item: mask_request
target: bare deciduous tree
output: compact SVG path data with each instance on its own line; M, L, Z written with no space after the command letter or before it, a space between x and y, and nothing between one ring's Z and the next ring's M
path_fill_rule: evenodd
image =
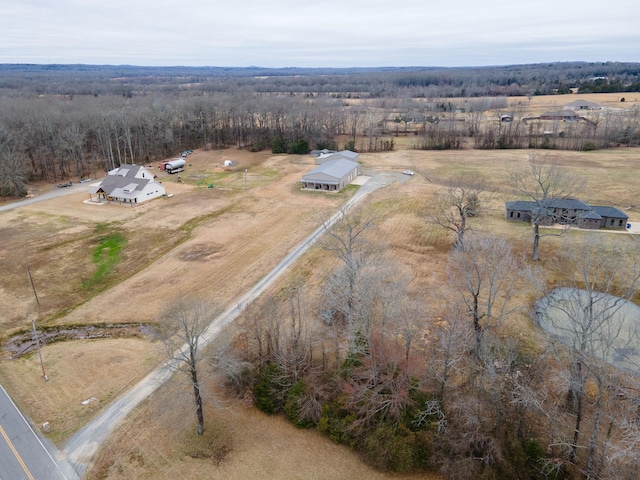
M368 135L369 139L368 151L370 152L374 151L374 137L377 137L379 127L384 118L384 114L379 106L375 104L371 105L367 105L365 110L366 128L366 134Z
M405 360L404 349L400 343L377 332L366 340L366 345L361 353L354 357L354 361L347 378L343 385L343 389L348 397L348 405L356 413L357 419L353 425L360 427L369 426L373 423L381 423L387 419L399 419L406 407L413 404L410 394L412 378L412 363Z
M219 313L219 309L211 302L201 299L193 299L191 300L180 300L169 306L162 312L158 327L158 333L166 347L170 360L169 364L172 369L183 371L188 374L193 390L197 423L197 432L200 436L204 431L204 420L201 382L199 378L199 364L202 359L202 353L200 349L200 341L203 334L209 325Z
M636 395L632 395L627 405L633 410L628 414L623 416L620 422L619 438L615 445L613 445L607 457L607 463L604 467L603 472L603 478L610 478L614 480L632 480L636 479L640 468L640 423L637 418L637 413L640 409L640 399L636 390Z
M453 305L446 305L446 315L433 325L426 351L427 357L427 379L429 383L433 382L436 390L436 396L440 404L445 404L448 390L452 378L456 377L461 378L466 370L465 360L469 358L469 353L473 350L474 338L474 332L467 319L464 311Z
M572 198L580 192L584 186L584 182L577 178L571 176L556 164L546 162L535 153L531 153L526 168L513 167L508 170L508 182L514 193L534 203L531 212L531 222L533 226L534 241L533 245L532 260L539 260L539 241L542 236L559 234L549 234L541 235L539 226L558 220L568 226L573 222L571 218L558 219L555 215L553 205L559 201Z
M557 351L559 358L564 359L565 351L569 368L567 379L567 407L574 417L573 434L570 443L570 461L576 462L581 441L580 436L584 429L585 413L588 402L592 416L585 468L586 478L599 478L598 473L603 467L604 456L599 454L602 447L602 425L605 415L611 419L607 427L607 437L616 423L621 421L612 402L617 396L609 394L617 387L617 377L613 367L630 368L633 355L640 347L639 327L632 314L626 311L628 301L636 295L640 286L640 267L637 262L638 252L623 249L595 233L585 238L579 244L574 238L572 243L565 246L566 255L564 269L568 287L556 290L541 302L537 310L538 318L542 325L554 338L558 338L562 345ZM587 393L588 383L596 388Z
M0 196L17 196L22 197L27 194L27 168L23 156L19 151L16 143L10 134L6 131L0 129Z
M498 325L509 312L510 301L517 285L517 279L523 267L512 254L511 249L504 238L471 234L461 248L454 250L450 267L453 281L455 281L470 314L476 334L477 345L481 343L482 333L487 327Z
M367 249L366 232L375 226L373 218L361 211L356 211L349 208L343 208L340 212L340 219L330 228L327 222L324 223L326 231L326 240L323 244L323 248L334 253L341 263L345 274L338 276L345 282L340 288L343 292L345 303L342 313L349 322L353 319L353 310L356 288L363 268L367 263L368 253Z
M475 178L466 178L461 178L449 181L445 192L438 194L431 217L431 220L438 225L455 233L456 237L455 248L462 248L465 233L469 230L468 219L477 216L481 211L480 194L486 190L485 182L481 179Z

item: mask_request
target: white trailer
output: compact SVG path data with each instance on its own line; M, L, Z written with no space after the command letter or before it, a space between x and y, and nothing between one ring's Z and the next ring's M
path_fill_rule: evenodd
M183 159L175 159L165 164L165 171L170 174L176 173L183 172L186 164L186 161Z

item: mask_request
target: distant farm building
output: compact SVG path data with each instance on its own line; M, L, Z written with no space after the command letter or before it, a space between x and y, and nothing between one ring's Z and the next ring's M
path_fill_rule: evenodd
M564 110L551 111L545 112L538 116L533 117L529 117L523 118L523 122L526 123L533 120L553 121L557 122L559 121L566 122L576 122L581 121L589 124L595 126L596 124L591 120L580 115L571 109L562 109Z
M512 122L513 120L513 116L509 114L503 114L501 115L500 116L500 122L506 122L504 123Z
M562 108L572 110L598 110L602 108L598 103L592 102L584 100L576 100L569 103Z
M343 150L338 152L323 153L316 157L315 164L320 165L329 161L340 159L348 160L353 162L357 162L359 157L358 153L347 150Z
M154 180L154 175L143 166L135 165L122 165L118 168L110 171L101 184L90 191L91 199L98 202L104 201L109 202L115 202L134 205L156 198L165 194L165 189L163 185ZM96 196L95 200L93 197L94 193Z
M346 159L335 159L323 163L303 176L302 175L301 188L308 190L340 191L357 177L360 173L360 164Z
M538 117L542 120L550 120L573 121L578 121L580 115L571 110L560 110L556 111L549 111L542 114Z
M625 229L629 218L625 213L614 207L608 206L591 206L586 203L576 199L559 199L551 201L544 208L534 201L514 201L505 203L505 220L510 221L516 221L531 222L537 209L545 209L541 225L564 224L570 224L582 228L589 229L610 228Z
M323 149L321 150L311 150L310 155L314 157L319 157L320 155L324 155L333 153L337 153L336 152L335 150Z

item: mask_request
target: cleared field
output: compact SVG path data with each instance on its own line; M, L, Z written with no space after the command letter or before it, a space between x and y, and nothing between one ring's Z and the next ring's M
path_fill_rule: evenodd
M81 427L104 406L115 399L138 381L163 358L164 348L159 342L150 342L141 338L120 338L76 341L52 344L43 349L43 354L48 381L44 382L38 355L27 355L13 360L0 362L0 380L6 390L11 392L37 425L48 421L52 426L50 437L54 442L60 443Z
M610 108L630 108L640 106L640 95L636 92L617 92L615 93L596 93L582 94L560 95L554 95L532 96L530 101L528 99L521 99L509 102L511 105L520 103L525 104L531 111L540 113L544 111L558 109L562 108L566 104L578 99L596 103L603 107ZM620 101L624 98L624 102Z
M265 274L293 247L349 196L300 191L296 186L301 174L314 166L311 157L254 154L240 151L212 151L194 153L180 184L175 177L160 176L172 197L134 207L85 205L77 195L0 214L0 259L7 274L0 282L0 325L3 333L26 328L30 315L47 324L88 324L102 322L153 322L162 308L174 298L191 295L209 296L225 306ZM153 413L173 395L169 389L160 391L119 430L105 454L121 466L108 472L107 478L175 478L175 472L159 459L181 462L194 475L186 478L225 478L275 478L345 478L334 472L351 472L349 478L378 478L357 457L311 432L300 431L283 422L237 406L210 415L214 423L222 423L233 449L218 468L211 459L192 458L174 447L183 443L186 430L168 433L176 419ZM410 168L418 174L373 193L364 206L380 216L379 236L412 275L412 289L419 293L447 278L446 261L453 239L428 222L430 203L444 181L463 175L484 176L492 185L486 214L472 220L472 227L506 236L518 252L529 253L531 229L526 225L503 222L504 201L510 199L503 180L508 166L524 166L530 151L472 151L434 152L401 150L361 156L364 173L383 170L398 172ZM117 339L51 344L42 349L50 381L42 382L36 356L0 360L0 379L36 424L51 421L54 441L63 441L101 407L154 367L160 357L159 346L148 339ZM633 221L640 221L640 157L634 149L582 153L539 151L540 155L563 166L590 182L580 198L590 203L614 205L625 210ZM104 233L120 233L127 241L118 264L101 285L90 290L82 285L93 273L92 254ZM326 256L317 248L304 256L295 270L307 279L310 290L322 281ZM541 245L542 264L552 266L554 240L545 238ZM26 275L25 264L30 266L41 303L38 309ZM228 158L238 162L228 172L220 165ZM292 457L300 458L296 470L285 467ZM166 437L166 448L153 445L159 437ZM85 406L80 403L91 396L99 399ZM336 471L326 468L327 463L341 467ZM244 189L246 167L248 189Z
M295 180L310 166L293 162L292 158L255 154L236 171L207 173L221 163L226 152L201 152L190 157L191 174L185 174L182 185L164 173L160 177L174 197L160 199L133 208L115 205L93 205L82 203L87 198L80 194L37 204L0 215L0 256L8 273L0 282L0 310L9 314L0 319L0 325L4 332L26 327L29 317L37 315L39 322L79 323L145 321L153 321L159 307L186 292L214 291L223 304L239 285L232 286L227 275L242 276L249 285L257 279L264 265L272 265L314 225L313 218L333 209L344 197L316 197L308 202L309 194L294 189ZM92 263L92 256L101 238L114 233L124 236L127 242L118 264L100 284L91 288L86 285L96 268ZM36 305L25 267L29 263L40 304ZM251 168L247 192L243 190L244 168ZM214 175L220 176L213 189L208 187ZM275 193L273 183L287 186ZM198 185L203 174L210 178L203 185ZM134 307L122 298L136 298ZM283 219L291 220L300 227L295 228ZM235 158L248 154L239 151Z

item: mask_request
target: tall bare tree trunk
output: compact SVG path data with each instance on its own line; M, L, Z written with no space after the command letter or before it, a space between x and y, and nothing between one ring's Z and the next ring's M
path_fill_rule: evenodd
M200 391L200 387L197 376L196 359L193 350L191 350L190 355L191 361L190 365L192 384L193 384L194 394L196 406L196 412L198 425L197 426L197 434L202 435L204 431L204 423L203 408L202 399Z
M539 260L539 239L540 241L539 225L538 223L534 223L534 238L533 247L532 260L536 261Z
M569 460L573 463L575 463L577 456L577 448L579 439L582 417L582 403L583 397L581 389L573 389L572 395L576 395L575 402L576 400L575 409L575 415L576 419L574 429L573 440L571 446L571 452ZM582 364L578 363L576 367L578 370L578 379L579 377L582 384L581 375L582 377Z

